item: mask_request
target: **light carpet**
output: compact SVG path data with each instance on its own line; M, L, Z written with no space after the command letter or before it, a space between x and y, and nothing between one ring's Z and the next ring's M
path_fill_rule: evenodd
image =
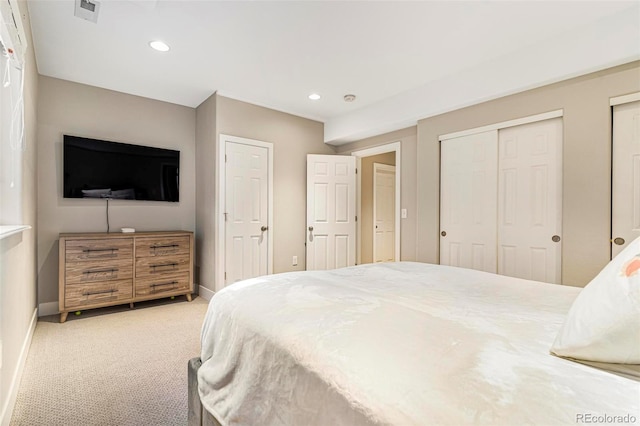
M36 327L26 363L12 419L10 425L187 425L187 364L189 359L199 355L201 327L208 303L200 297L189 303L181 297L173 301L159 301L136 304L136 308L129 310L128 306L83 312L81 316L70 315L66 323L60 324L57 316L41 319Z

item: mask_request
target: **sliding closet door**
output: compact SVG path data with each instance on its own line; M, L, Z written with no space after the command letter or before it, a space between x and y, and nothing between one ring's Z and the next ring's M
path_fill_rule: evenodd
M640 101L615 106L613 120L613 174L612 197L612 256L616 256L621 251L632 241L640 235Z
M561 278L562 168L562 120L558 118L499 130L498 226L498 274L560 284Z
M441 141L441 210L440 263L444 265L456 266L496 273L497 161L497 130Z

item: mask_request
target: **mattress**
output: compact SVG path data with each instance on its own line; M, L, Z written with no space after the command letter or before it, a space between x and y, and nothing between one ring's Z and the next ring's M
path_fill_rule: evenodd
M238 282L217 293L211 300L202 331L201 367L198 372L199 392L202 404L223 425L303 425L542 424L574 424L587 416L640 416L640 383L602 370L551 355L548 351L579 289L507 277L472 270L410 262L360 265L331 271L284 273Z

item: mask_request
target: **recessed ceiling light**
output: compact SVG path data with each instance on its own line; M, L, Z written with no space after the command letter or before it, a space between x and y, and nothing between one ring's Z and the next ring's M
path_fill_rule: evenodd
M320 95L316 93L313 93L309 95L308 98L312 100L318 100L322 97Z
M170 50L170 48L167 44L162 41L156 40L158 41L152 41L149 43L150 47L158 51L165 52Z

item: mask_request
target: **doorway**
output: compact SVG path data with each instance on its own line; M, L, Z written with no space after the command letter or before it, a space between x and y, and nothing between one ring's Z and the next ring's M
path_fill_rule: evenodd
M396 142L351 153L357 157L357 188L356 192L357 212L358 217L356 238L357 254L357 264L400 260L400 205L401 143Z

